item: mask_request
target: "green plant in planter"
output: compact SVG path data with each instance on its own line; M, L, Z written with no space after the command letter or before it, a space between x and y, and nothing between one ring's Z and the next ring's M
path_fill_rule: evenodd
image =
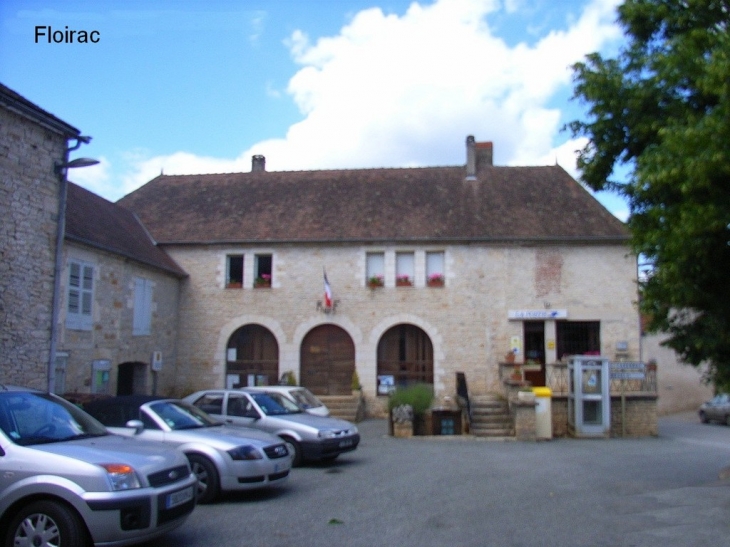
M279 385L296 386L297 384L295 375L293 371L287 371L283 373L279 383L281 384Z
M423 416L431 406L434 396L433 387L428 384L419 383L403 388L397 388L390 396L388 402L388 409L391 410L396 407L403 405L411 405L414 417Z
M353 391L357 391L361 390L362 386L361 386L358 374L356 369L355 368L352 375L351 388Z

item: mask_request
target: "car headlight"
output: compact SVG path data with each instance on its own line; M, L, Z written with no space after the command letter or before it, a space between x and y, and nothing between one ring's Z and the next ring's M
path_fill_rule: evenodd
M110 482L113 491L120 491L141 488L141 485L135 471L131 466L124 464L101 464L101 467L105 469L108 475Z
M332 438L336 437L338 432L334 430L320 430L318 433L318 437L327 439L328 438Z
M255 447L248 445L240 446L233 449L227 451L227 452L233 460L241 461L242 460L258 460L263 459L262 455Z

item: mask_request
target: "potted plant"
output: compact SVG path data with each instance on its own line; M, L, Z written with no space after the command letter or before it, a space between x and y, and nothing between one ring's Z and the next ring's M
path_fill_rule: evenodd
M271 287L271 274L262 274L254 280L254 288L267 288Z
M430 384L419 383L404 387L399 387L389 396L388 407L391 418L391 425L393 420L393 410L396 408L410 407L412 411L412 420L413 434L418 435L429 434L427 424L426 415L432 404L434 395L433 388Z
M384 279L383 275L374 275L369 277L367 281L368 287L373 288L383 287L384 285Z
M396 278L396 286L401 287L408 287L412 286L412 282L409 276L407 275L398 275Z
M444 278L443 274L439 273L435 273L429 275L427 279L427 287L444 287Z
M510 376L511 380L520 382L523 380L521 366L519 365L515 365Z
M360 383L359 377L356 368L352 373L351 387L353 396L359 397L361 395L361 391L362 387Z

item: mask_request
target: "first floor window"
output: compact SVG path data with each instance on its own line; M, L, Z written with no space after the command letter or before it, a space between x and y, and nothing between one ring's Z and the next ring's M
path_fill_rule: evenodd
M385 264L384 253L380 252L375 253L367 253L366 258L366 284L373 286L382 286L384 283L384 268Z
M94 266L91 264L74 260L69 261L69 274L68 281L66 327L73 330L91 330L93 321L92 312L94 281Z
M151 280L142 278L135 278L133 321L133 335L151 335L152 306L152 295L153 285Z
M268 254L256 254L254 262L255 273L254 286L257 287L271 287L272 281L272 255Z
M243 255L227 255L226 274L226 287L231 288L241 288L243 284Z
M445 279L445 267L444 252L440 251L436 252L426 252L426 276L427 284L434 286L437 286L443 284Z
M396 255L396 285L405 286L409 286L413 284L414 276L414 252L398 252Z

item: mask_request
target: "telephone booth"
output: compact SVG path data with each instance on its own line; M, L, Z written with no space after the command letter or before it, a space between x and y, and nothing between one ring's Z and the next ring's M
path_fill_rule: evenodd
M568 400L568 433L576 437L609 437L611 428L610 395L610 378L609 359L598 356L577 355L570 358L568 365L568 373L570 381Z

